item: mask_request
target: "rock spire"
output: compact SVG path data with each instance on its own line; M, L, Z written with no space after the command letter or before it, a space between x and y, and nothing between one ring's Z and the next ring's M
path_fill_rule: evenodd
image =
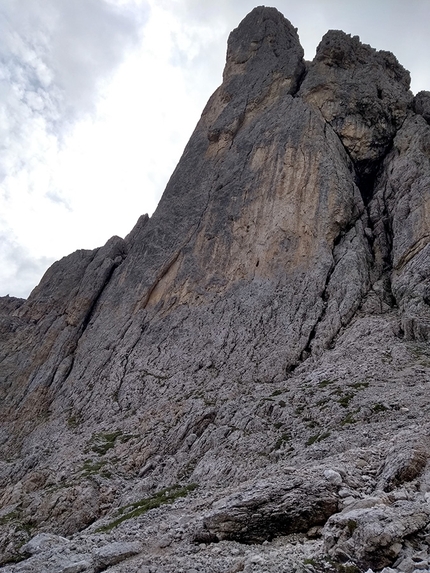
M248 570L236 543L259 543L285 535L307 533L303 551L317 560L349 560L360 570L390 566L413 557L406 536L422 547L430 514L428 507L430 430L425 414L430 406L425 391L430 379L430 161L429 92L411 95L408 74L391 53L377 51L341 31L330 31L322 39L313 62L305 62L296 29L274 8L257 7L230 34L222 85L212 95L153 216L142 216L125 240L115 236L95 251L77 251L53 265L26 301L7 297L0 300L0 414L1 552L3 563L28 556L23 565L5 567L11 571L98 571L129 558L127 571L195 569ZM285 538L274 547L262 546L255 564L283 562L295 553ZM210 543L222 540L224 544L215 558ZM384 519L389 525L385 538L379 535ZM63 536L81 535L73 546ZM134 538L148 539L144 550Z

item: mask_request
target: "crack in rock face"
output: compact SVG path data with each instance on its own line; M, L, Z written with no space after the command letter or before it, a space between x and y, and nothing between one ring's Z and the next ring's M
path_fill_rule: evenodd
M430 499L428 397L430 374L430 159L429 92L411 95L409 74L389 52L377 51L341 31L329 31L320 42L314 61L306 64L296 28L274 8L257 7L230 34L222 85L212 94L152 217L143 215L125 239L114 237L98 250L75 252L52 266L26 301L9 297L0 298L0 558L7 572L103 570L123 561L127 571L184 570L263 571L265 560L296 569L311 558L316 570L336 572L334 562L362 570L426 561Z

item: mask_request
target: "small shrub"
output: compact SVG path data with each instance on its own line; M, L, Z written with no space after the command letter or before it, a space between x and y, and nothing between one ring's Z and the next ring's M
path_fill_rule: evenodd
M354 394L352 393L347 393L343 395L338 399L338 403L343 407L346 408L348 407L350 402L354 396Z
M356 382L358 383L354 383L348 384L349 387L354 388L358 390L364 389L369 387L369 382Z
M100 474L102 469L103 469L107 462L104 460L102 460L94 462L89 459L84 462L84 463L80 471L82 472L85 477L88 476L93 475Z
M118 509L119 517L108 524L97 529L96 532L107 532L127 520L141 515L152 509L159 507L162 505L174 502L175 500L186 496L198 487L196 484L190 484L186 486L182 486L176 485L163 489L156 493L151 497L143 499L137 502L129 504Z
M323 388L324 388L334 383L336 381L334 380L330 380L327 379L323 380L318 383L318 387Z
M352 424L356 422L355 418L353 417L353 413L349 412L346 417L341 420L341 425L343 426L348 424Z
M108 450L113 448L118 437L123 436L123 435L121 430L117 430L111 433L99 433L93 435L90 441L91 450L101 456L107 453Z
M377 404L373 405L372 410L375 412L383 412L389 409L384 405L380 403L375 403Z
M276 390L270 395L273 397L277 396L283 393L283 391L279 389L277 390Z
M0 525L5 525L20 518L20 513L15 510L1 517L0 518Z
M317 434L310 437L307 441L305 445L308 446L321 441L329 437L330 436L330 432L327 431L320 434Z
M291 435L288 433L283 433L279 439L276 442L274 446L274 450L279 450L283 444L291 440Z
M79 415L71 415L67 420L67 425L69 428L70 429L74 429L78 427L81 423L82 421Z

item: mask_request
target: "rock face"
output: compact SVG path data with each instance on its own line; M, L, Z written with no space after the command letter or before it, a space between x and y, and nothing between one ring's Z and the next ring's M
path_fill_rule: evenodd
M96 251L79 251L54 264L26 301L6 297L0 300L1 514L2 562L29 557L10 571L68 570L176 571L178 567L262 571L268 554L273 564L292 554L290 535L310 535L296 559L323 560L327 552L336 560L350 560L357 568L380 567L413 558L405 537L425 546L430 513L428 386L430 382L430 138L428 91L414 97L409 90L409 75L389 52L379 52L340 31L326 33L311 64L305 62L296 30L275 8L255 8L230 35L223 83L211 97L152 218L143 215L125 240L115 237ZM30 557L18 549L38 532L59 536L79 535L79 552L69 539L62 549L47 548ZM236 545L276 540L278 536L286 542L242 558ZM194 557L193 539L201 542L201 556ZM220 555L211 553L212 541L220 541ZM362 509L347 508L358 501L365 504ZM381 534L387 522L393 534ZM114 569L122 559L131 565Z

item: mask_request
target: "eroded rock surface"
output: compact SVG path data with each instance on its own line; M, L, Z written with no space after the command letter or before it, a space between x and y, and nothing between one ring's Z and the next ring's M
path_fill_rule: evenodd
M6 572L143 571L285 571L342 571L341 564L362 571L425 562L429 538L430 286L430 133L427 91L412 97L408 74L391 53L379 52L340 31L327 32L312 63L305 63L296 29L275 9L260 7L253 10L230 36L222 84L210 99L152 218L143 215L125 240L115 237L99 250L77 252L54 264L26 301L9 297L0 298L0 449L0 549Z

